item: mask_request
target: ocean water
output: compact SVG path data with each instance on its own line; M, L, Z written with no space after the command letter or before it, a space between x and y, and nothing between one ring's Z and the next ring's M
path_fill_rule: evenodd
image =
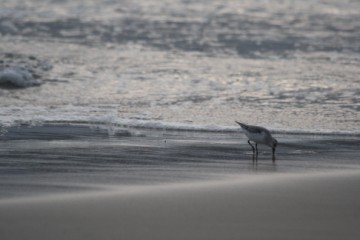
M228 1L209 0L203 1L173 0L149 1L123 1L105 0L81 1L51 0L33 1L1 0L0 16L0 125L3 133L9 127L21 124L40 125L53 122L72 123L97 123L108 126L120 126L221 131L237 131L235 120L262 125L278 132L294 132L360 134L360 5L359 1L345 0L340 2L335 0L305 1L296 0Z

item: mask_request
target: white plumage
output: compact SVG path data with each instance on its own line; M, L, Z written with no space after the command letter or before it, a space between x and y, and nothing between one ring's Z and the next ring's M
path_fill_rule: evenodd
M277 140L276 139L272 137L271 133L266 128L258 126L246 125L248 124L241 123L236 121L241 127L243 130L245 134L249 139L248 142L251 147L252 147L254 154L256 151L256 155L258 153L257 146L257 144L263 144L268 146L272 148L273 152L274 155L277 144ZM256 143L255 144L255 149L254 147L251 143L251 141Z

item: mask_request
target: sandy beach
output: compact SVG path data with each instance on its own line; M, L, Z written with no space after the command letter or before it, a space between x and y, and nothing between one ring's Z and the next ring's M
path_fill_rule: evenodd
M274 163L271 159L271 150L261 146L257 162L253 157L245 138L240 133L223 133L149 130L145 129L120 129L111 138L104 129L83 125L48 124L44 126L12 128L2 137L1 159L0 230L3 239L217 239L358 239L360 235L359 227L360 221L360 170L358 162L358 136L277 135L280 144Z
M59 195L55 197L27 198L15 201L0 201L0 231L4 239L199 239L358 239L360 235L359 225L360 221L360 191L358 185L360 181L360 171L348 170L314 174L300 173L302 174L260 175L240 179L236 177L221 181L153 186L137 187L74 195Z

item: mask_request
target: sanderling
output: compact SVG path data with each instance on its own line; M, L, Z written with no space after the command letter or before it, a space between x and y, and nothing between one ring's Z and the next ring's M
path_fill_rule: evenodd
M257 146L258 142L260 144L264 144L270 146L272 149L273 155L275 154L275 150L277 145L277 141L276 139L272 137L271 133L265 128L258 126L254 126L248 125L235 121L235 122L239 124L243 130L245 134L249 139L248 142L249 144L252 148L254 153L258 154ZM251 141L255 142L255 149L254 147L250 142Z

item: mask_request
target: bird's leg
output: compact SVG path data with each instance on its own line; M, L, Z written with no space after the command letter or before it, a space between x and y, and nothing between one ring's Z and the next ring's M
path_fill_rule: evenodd
M252 157L253 166L257 167L258 159L258 155L257 154L253 154Z
M272 154L273 152L272 158L274 164L275 162L275 148L272 148Z
M255 143L256 154L258 154L258 152L257 143Z
M248 144L252 147L253 153L255 153L255 148L254 147L250 142L250 140L248 140Z

